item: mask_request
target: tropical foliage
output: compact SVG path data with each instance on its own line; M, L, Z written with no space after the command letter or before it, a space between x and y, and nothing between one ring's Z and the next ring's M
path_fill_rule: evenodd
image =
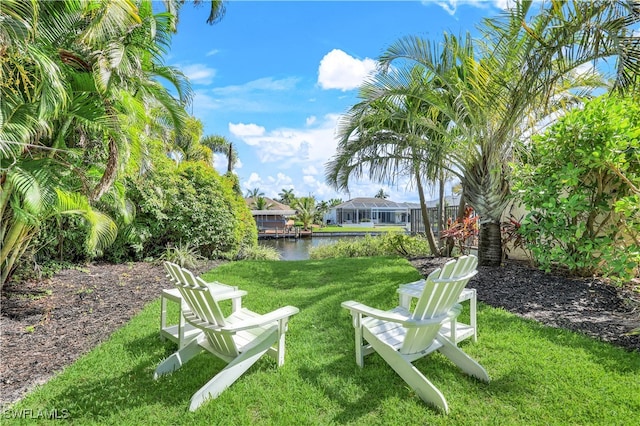
M529 160L517 174L515 189L529 213L522 222L519 231L538 264L547 271L558 264L582 275L599 274L621 278L626 281L640 274L640 145L640 103L638 97L621 97L605 95L586 103L583 108L573 110L548 129L544 134L533 138Z
M26 251L44 220L49 217L82 212L90 226L89 248L99 249L109 244L115 236L115 223L94 208L107 193L115 200L119 194L112 189L118 175L127 166L140 158L145 137L145 108L150 105L166 110L173 120L173 125L179 127L185 114L181 104L188 96L186 81L178 71L164 65L160 59L166 47L173 16L164 14L153 15L151 1L131 2L25 2L5 0L0 11L2 21L0 59L1 71L0 102L0 173L2 208L2 277L0 284L4 283L14 268L16 260ZM160 77L174 85L181 99L173 98L158 81Z
M301 222L304 230L309 230L311 226L315 221L317 212L316 207L316 201L315 197L311 196L296 198L293 203L292 207L297 211L296 216L297 220Z
M290 188L283 188L279 194L278 193L279 198L279 202L286 205L291 205L295 199L296 198L294 192L294 190Z
M270 203L266 198L262 196L258 196L258 197L253 199L253 203L252 208L256 210L268 210L272 208L274 203Z
M486 20L481 29L483 38L476 41L469 36L457 37L446 34L440 40L432 41L406 36L390 46L380 58L381 73L361 87L362 101L347 116L342 141L352 153L363 152L371 154L354 157L356 161L348 162L348 149L339 151L327 174L329 182L339 187L347 184L349 178L368 174L372 178L403 173L407 176L422 176L413 169L400 166L399 159L412 157L397 155L412 146L419 171L426 164L445 168L461 182L465 199L480 215L480 238L479 255L481 264L500 264L502 257L500 228L501 218L510 196L510 169L505 165L517 156L520 141L527 138L541 121L578 100L601 82L596 73L577 72L578 68L604 58L617 58L615 88L622 90L638 83L640 49L639 36L631 30L640 19L640 4L627 1L597 2L546 2L541 4L529 1L521 1L497 18ZM367 121L361 111L388 112L388 117ZM434 147L440 147L442 162L434 161ZM400 140L399 135L413 135L411 144Z
M346 258L374 256L399 256L407 258L413 257L424 256L430 254L428 243L422 236L410 236L399 233L390 233L392 232L373 237L368 234L361 238L345 239L332 244L322 245L315 247L310 250L310 259Z
M191 95L188 82L179 70L167 66L162 62L175 28L180 1L165 1L167 12L157 12L151 0L117 1L30 2L5 0L0 9L0 187L0 243L1 285L9 278L19 258L36 252L39 247L55 244L58 251L86 242L86 247L76 250L90 256L98 255L115 240L118 226L122 236L134 217L134 204L127 200L127 179L142 176L153 170L153 153L161 149L185 161L204 159L210 163L214 152L223 145L231 168L234 160L234 152L231 146L201 135L203 125L188 115L185 110ZM223 12L222 1L211 2L210 22L214 22ZM83 218L84 224L63 217L69 213ZM66 231L73 227L71 238L65 240ZM236 191L239 186L233 178L229 177Z

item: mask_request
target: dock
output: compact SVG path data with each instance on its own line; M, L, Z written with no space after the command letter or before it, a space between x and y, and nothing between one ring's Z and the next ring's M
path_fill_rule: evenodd
M302 238L311 237L313 231L305 231L297 227L293 227L289 228L264 228L258 230L258 239L275 239L284 238L295 239Z

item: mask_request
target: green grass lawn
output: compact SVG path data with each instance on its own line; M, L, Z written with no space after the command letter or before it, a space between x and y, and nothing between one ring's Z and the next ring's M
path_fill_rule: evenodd
M277 369L273 360L264 356L217 399L206 403L195 413L188 412L189 397L224 366L223 362L204 352L173 374L154 382L152 375L157 364L176 349L174 344L159 339L159 300L152 303L112 337L10 409L12 413L28 410L66 410L73 424L154 425L441 425L640 425L640 356L576 333L550 328L480 303L478 315L479 341L462 341L461 347L484 366L493 380L487 385L463 374L438 352L414 363L444 394L449 404L450 414L446 416L426 406L376 353L366 358L364 370L355 365L353 345L354 335L349 314L339 303L352 299L387 310L397 304L397 284L419 279L419 273L404 259L360 258L313 261L247 261L225 264L205 276L249 291L242 304L262 314L290 303L301 310L290 320L285 367ZM34 424L33 420L12 420L5 414L1 424Z
M346 233L359 232L363 233L370 232L377 232L375 233L384 232L406 232L406 228L399 226L380 226L364 228L362 227L336 226L328 226L321 228L314 228L313 233Z

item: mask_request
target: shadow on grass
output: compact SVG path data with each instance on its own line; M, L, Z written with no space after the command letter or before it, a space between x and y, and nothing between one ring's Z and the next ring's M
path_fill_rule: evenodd
M71 407L72 418L76 420L80 418L96 419L109 417L118 412L134 411L138 408L161 405L170 411L187 413L191 396L208 381L226 366L226 363L203 350L199 355L173 373L154 380L153 375L155 369L164 357L171 355L176 349L175 343L160 340L156 332L143 338L126 342L123 346L133 357L139 358L140 362L128 365L126 369L119 374L112 374L106 379L93 376L87 370L81 373L81 379L72 386L65 386L62 391L47 401L51 406L62 407ZM276 370L276 363L264 356L242 376L249 376L260 370Z
M441 411L421 400L403 379L377 354L371 354L365 358L365 368L358 367L352 355L340 357L333 362L315 368L301 367L298 372L304 380L319 389L341 409L332 420L337 424L352 424L357 423L385 405L385 401L391 400L402 401L416 401L418 408L422 407L426 415L445 416ZM489 394L491 384L485 383L465 374L443 356L434 353L413 363L442 392L451 405L455 393L479 394Z

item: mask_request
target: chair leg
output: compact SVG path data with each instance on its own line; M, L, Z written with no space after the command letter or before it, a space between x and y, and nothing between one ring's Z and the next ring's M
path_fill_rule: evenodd
M187 345L183 347L160 363L154 373L154 380L163 375L171 373L178 369L194 357L200 353L202 349L199 345L199 339L205 337L203 336L191 340Z
M365 328L363 330L365 338L375 350L393 369L418 395L425 403L429 404L448 414L448 405L443 395L413 364L402 357L399 352L392 347L382 342Z
M444 345L438 350L462 370L466 373L483 381L488 383L490 379L485 369L476 361L465 353L452 342L442 335L438 335L437 340Z
M277 340L278 336L277 327L272 330L265 332L244 348L242 353L234 359L222 370L194 394L191 399L189 410L194 411L203 403L208 399L215 399L227 388L231 385L259 359L264 355Z

